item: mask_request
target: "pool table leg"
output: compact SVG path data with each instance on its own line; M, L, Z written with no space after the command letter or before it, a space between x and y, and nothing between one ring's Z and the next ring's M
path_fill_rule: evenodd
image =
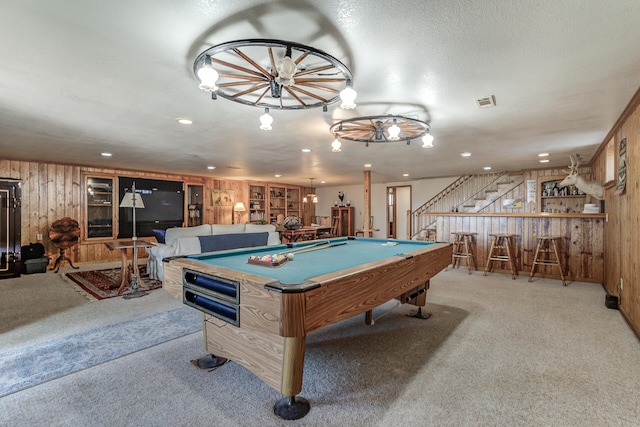
M203 357L190 362L200 369L208 370L212 370L226 363L227 363L228 359L222 357L216 356L213 353Z
M426 298L430 283L427 281L424 287L418 290L412 294L407 296L405 302L410 303L418 307L418 311L415 313L406 315L409 317L423 319L427 319L431 317L431 314L422 312L422 307L426 305Z
M365 324L370 326L373 325L374 321L373 318L373 314L372 310L370 310L365 313Z
M306 343L306 335L299 337L285 337L283 368L283 372L281 386L281 392L285 396L274 405L274 413L279 417L286 420L293 420L302 418L310 411L310 403L305 399L295 395L302 390L302 383L304 360L304 355Z

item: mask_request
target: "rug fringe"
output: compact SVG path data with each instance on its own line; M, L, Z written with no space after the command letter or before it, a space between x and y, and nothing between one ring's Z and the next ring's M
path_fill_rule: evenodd
M76 283L71 280L71 279L67 277L65 273L56 273L58 276L62 278L64 282L68 284L75 292L83 296L88 300L92 302L97 301L99 301L99 299L87 292L83 289Z

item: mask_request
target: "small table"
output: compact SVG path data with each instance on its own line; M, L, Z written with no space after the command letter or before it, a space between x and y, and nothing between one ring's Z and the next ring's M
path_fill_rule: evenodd
M312 240L316 239L317 231L317 227L301 227L295 230L290 230L286 229L280 231L281 238L285 238L289 242L295 242L299 240Z
M126 241L113 241L105 242L105 245L112 251L117 249L121 249L121 258L122 262L121 271L121 283L118 289L118 296L123 291L127 283L127 249L134 248L134 244L133 240L128 240ZM144 248L152 246L154 245L147 241L137 240L135 244L135 248ZM137 263L132 262L133 273L139 278L139 269Z

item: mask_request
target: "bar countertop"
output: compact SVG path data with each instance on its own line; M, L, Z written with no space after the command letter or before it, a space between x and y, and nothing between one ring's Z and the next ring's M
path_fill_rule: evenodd
M596 219L605 219L607 214L603 213L587 214L589 213L548 213L544 212L538 213L527 213L495 212L490 213L468 212L430 212L429 216L461 216L484 217L509 217L532 218L573 218Z

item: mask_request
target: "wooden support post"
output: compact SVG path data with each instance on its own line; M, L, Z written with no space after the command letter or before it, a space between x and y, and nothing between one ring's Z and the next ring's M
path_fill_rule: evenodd
M364 170L364 199L363 222L363 228L368 229L372 228L371 219L371 170Z

